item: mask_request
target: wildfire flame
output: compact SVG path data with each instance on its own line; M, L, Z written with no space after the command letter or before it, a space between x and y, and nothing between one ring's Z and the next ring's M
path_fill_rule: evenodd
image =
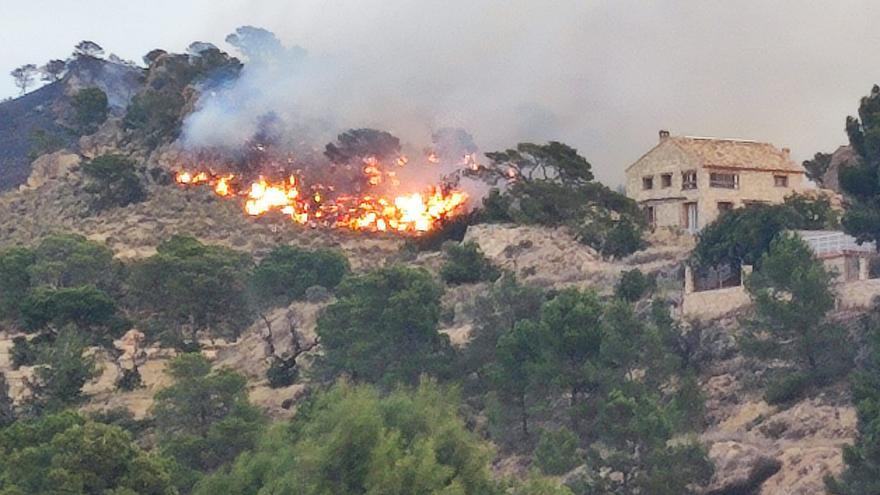
M464 212L467 197L466 193L437 186L428 187L425 191L386 196L379 193L356 195L339 194L327 196L321 192L333 192L333 188L318 184L308 188L304 186L299 178L293 175L281 180L274 180L261 176L246 187L232 174L220 175L204 171L195 172L183 170L176 174L176 182L182 186L209 185L215 194L224 198L241 198L244 211L250 216L260 216L270 212L280 212L298 224L342 228L360 231L415 233L430 231L446 220ZM375 158L366 158L362 171L368 184L373 187L381 185L394 187L400 184L393 172L383 172L381 165ZM407 165L406 157L401 157L394 162L399 166Z

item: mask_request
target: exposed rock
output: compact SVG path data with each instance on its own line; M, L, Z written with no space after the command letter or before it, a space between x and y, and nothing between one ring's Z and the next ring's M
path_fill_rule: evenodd
M146 353L141 347L145 338L144 333L136 329L132 329L127 332L119 339L113 342L115 348L119 349L122 354L117 358L117 362L122 369L131 369L140 365L146 360Z
M849 145L839 146L832 155L828 168L822 178L822 185L826 188L837 192L841 192L838 175L841 169L851 165L856 162L857 156Z
M774 458L765 454L757 447L743 444L733 441L715 442L709 450L709 457L715 465L715 473L709 485L703 492L707 495L729 495L754 493L761 484L780 469L782 463Z
M612 262L604 260L594 249L577 241L564 229L553 229L535 226L516 226L496 224L482 224L469 227L464 240L477 243L488 258L497 265L515 272L520 279L532 284L550 288L574 287L594 289L604 293L610 293L623 270L637 268L647 273L676 272L681 261L687 256L689 246L682 244L658 244L636 253L625 259Z
M80 164L81 160L80 156L67 150L63 150L57 152L46 154L39 157L32 163L32 169L27 181L27 187L32 188L38 188L44 185L47 181L61 177L67 174L74 167Z
M86 158L91 159L104 154L118 154L122 152L120 145L124 139L124 132L120 118L110 118L94 133L80 138L79 143L80 153Z
M121 115L127 107L132 98L142 86L144 78L144 71L137 67L102 59L87 57L81 57L70 62L68 66L68 73L63 80L64 90L68 96L72 96L81 90L91 87L98 87L107 95L108 105L112 113Z

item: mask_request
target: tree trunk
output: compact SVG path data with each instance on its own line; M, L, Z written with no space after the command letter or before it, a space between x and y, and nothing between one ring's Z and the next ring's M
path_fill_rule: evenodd
M264 323L267 330L267 334L264 338L265 343L267 344L269 356L276 357L276 350L274 344L274 338L272 329L271 322L268 318L262 311L258 313Z

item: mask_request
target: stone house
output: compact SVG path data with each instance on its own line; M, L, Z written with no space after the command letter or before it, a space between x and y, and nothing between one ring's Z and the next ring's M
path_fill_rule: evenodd
M808 183L803 167L792 160L788 149L780 149L768 143L744 140L681 136L671 136L668 131L660 131L659 143L626 169L626 195L639 203L652 226L678 228L693 233L714 220L721 212L752 203L781 203L790 193L802 191Z

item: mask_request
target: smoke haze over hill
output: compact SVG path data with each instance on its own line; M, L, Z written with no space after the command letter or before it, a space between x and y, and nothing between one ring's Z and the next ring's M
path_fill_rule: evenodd
M297 45L309 53L263 72L252 71L234 100L226 100L246 122L265 108L306 118L311 128L330 135L346 127L378 127L412 142L427 143L435 129L448 126L468 128L483 151L514 145L517 141L558 139L577 147L593 164L601 181L620 182L623 168L654 144L658 128L668 128L674 133L754 138L790 147L798 159L844 142L843 120L874 82L880 81L880 68L874 62L880 43L874 24L880 13L877 2L854 0L822 4L791 0L776 2L581 2L493 1L471 2L342 1L274 2L153 2L148 6L122 7L116 2L90 0L73 5L4 5L6 15L18 20L3 29L0 67L7 73L18 65L61 57L80 39L93 39L120 56L137 60L152 47L180 51L192 40L207 41L236 53L223 39L239 25L257 25L273 31L288 50ZM222 111L199 131L199 139L225 139L248 128ZM7 77L0 87L0 93L11 96L16 91ZM37 40L33 32L52 33ZM190 137L198 124L190 120ZM289 70L296 59L300 71Z

